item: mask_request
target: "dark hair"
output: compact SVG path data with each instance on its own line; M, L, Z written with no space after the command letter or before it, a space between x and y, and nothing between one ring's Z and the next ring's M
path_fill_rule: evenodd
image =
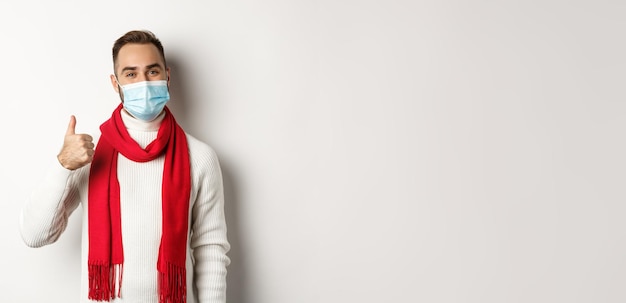
M115 66L120 49L125 45L130 43L143 44L153 44L158 50L161 56L166 67L166 63L164 51L161 41L151 32L146 30L134 30L128 32L116 40L114 44L112 50L112 54L115 74Z

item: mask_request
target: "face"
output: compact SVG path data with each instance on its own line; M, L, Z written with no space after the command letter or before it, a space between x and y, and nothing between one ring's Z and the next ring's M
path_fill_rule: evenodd
M115 71L117 75L117 82L114 74L110 76L111 83L115 91L119 93L123 102L123 95L118 84L122 85L145 81L167 80L169 86L169 68L166 68L158 50L153 44L126 44L120 49L115 66Z

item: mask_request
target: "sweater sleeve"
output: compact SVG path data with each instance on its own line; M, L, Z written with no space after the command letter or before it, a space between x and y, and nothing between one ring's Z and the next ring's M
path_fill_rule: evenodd
M198 193L192 209L192 225L191 246L195 262L194 266L195 286L198 292L199 303L226 303L226 267L230 264L230 260L226 255L230 248L226 235L227 231L224 210L224 199L222 175L220 166L215 152L210 149L201 155L197 164L201 166L194 169L202 169L198 186Z
M67 170L56 161L48 169L40 182L36 186L23 207L21 211L19 223L20 233L25 244L31 247L41 247L56 242L67 226L69 216L77 207L79 203L78 189L75 181L76 177L84 168L75 171Z

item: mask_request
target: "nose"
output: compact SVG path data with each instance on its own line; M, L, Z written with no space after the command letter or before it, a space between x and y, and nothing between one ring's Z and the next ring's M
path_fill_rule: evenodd
M136 77L137 82L148 81L148 78L146 74L142 73L138 73L137 79Z

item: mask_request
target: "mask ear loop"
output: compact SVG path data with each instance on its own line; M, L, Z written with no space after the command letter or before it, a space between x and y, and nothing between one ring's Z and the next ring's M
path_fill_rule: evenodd
M114 78L118 86L118 93L120 97L122 103L124 103L123 91L122 86L119 82L116 75L114 75Z
M121 84L120 84L116 75L114 75L114 78L117 84L119 89L121 89Z

